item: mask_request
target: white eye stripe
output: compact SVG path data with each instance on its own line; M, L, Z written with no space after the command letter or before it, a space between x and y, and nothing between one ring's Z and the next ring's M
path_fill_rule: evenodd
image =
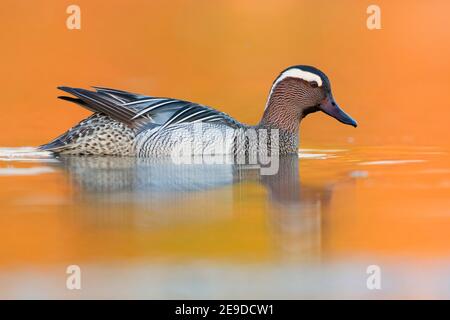
M289 77L292 77L304 80L310 82L314 81L317 82L318 86L321 87L322 85L322 81L321 77L316 74L309 72L296 68L292 68L292 69L287 70L280 75L275 82L272 87L273 88L281 81Z
M289 77L296 78L309 82L315 81L318 85L318 87L321 87L323 83L322 79L319 75L296 68L292 68L283 72L276 80L273 84L271 89L269 95L266 105L266 109L268 107L269 101L274 89L280 82Z

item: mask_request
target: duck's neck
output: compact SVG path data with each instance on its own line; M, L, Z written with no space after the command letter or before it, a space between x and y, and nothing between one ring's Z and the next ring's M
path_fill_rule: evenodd
M275 87L272 90L270 95L263 115L258 127L269 129L278 129L280 141L279 143L280 153L296 153L299 145L299 125L303 115L297 111L296 105L298 97L295 92L295 83L291 83L286 79Z

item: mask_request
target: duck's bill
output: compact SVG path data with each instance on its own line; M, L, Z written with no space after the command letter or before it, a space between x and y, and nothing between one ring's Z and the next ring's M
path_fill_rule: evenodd
M319 108L325 113L339 121L345 124L353 126L353 127L357 127L357 122L351 117L347 114L337 105L332 96L329 96L320 104Z

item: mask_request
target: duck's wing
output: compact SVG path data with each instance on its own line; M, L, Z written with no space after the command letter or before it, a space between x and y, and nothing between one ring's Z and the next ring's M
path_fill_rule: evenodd
M220 122L231 127L235 127L240 126L240 123L224 113L207 106L187 101L177 99L145 96L143 95L114 89L95 87L96 91L92 91L84 89L67 87L58 87L59 89L69 93L77 98L63 96L58 98L76 103L93 112L102 113L139 131L149 126L165 128L172 125L189 122L189 123L200 122Z

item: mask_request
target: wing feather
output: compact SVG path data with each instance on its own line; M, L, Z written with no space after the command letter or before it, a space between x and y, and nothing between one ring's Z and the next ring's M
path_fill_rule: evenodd
M169 126L181 123L192 122L222 122L229 126L237 126L241 124L224 113L209 107L187 101L175 99L158 97L151 97L114 89L99 87L94 87L96 91L91 91L84 89L63 86L58 88L76 97L76 98L63 96L58 98L76 103L93 112L102 113L127 125L140 131L144 128L159 126L159 131Z

